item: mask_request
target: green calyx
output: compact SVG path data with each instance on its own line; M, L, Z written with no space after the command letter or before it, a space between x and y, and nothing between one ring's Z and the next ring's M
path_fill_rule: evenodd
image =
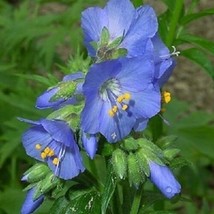
M82 103L81 105L68 105L61 108L57 110L50 114L47 118L49 119L53 119L62 120L66 121L73 130L78 129L80 121L80 115L82 111L83 107Z
M51 97L50 102L54 102L60 99L64 99L66 100L74 95L76 88L77 84L78 83L73 81L70 81L66 82L60 82L57 86L59 89L55 95Z
M52 172L49 172L45 177L44 179L38 182L35 186L35 190L34 197L33 195L34 200L38 199L40 196L54 189L59 185L60 185L61 182L59 178L55 176Z
M118 148L119 149L114 150L114 152L112 154L112 163L115 174L121 179L124 179L126 177L127 171L127 154L125 152Z
M119 48L119 47L123 40L124 36L121 36L117 38L112 41L109 40L111 40L109 31L108 30L105 26L102 30L101 34L100 41L96 43L97 42L91 42L91 44L94 48L96 51L96 55L97 59L96 61L97 63L100 62L107 60L114 59L128 55L127 54L127 50L124 48Z

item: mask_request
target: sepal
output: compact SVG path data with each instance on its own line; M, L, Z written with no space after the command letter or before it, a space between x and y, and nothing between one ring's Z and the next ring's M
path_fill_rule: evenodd
M43 195L53 189L59 185L60 185L60 179L57 177L51 172L49 173L48 173L44 179L35 184L34 183L35 190L35 194L34 192L33 198L34 200L38 199L41 195ZM30 188L30 184L27 188L29 189Z
M172 160L180 153L180 149L172 148L171 149L167 149L163 151L164 156L167 160L171 161Z
M128 156L128 177L130 185L130 187L133 183L135 187L138 188L138 187L143 180L144 182L144 176L142 177L143 174L142 173L140 169L136 155L134 153L130 153Z
M118 148L119 149L114 150L114 152L112 154L112 161L113 169L116 175L121 179L125 179L127 174L127 154L125 152Z

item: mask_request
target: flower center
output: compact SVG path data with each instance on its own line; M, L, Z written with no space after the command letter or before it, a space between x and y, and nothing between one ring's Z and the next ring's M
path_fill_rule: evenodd
M61 153L58 157L55 153L54 150L49 147L48 146L43 149L42 150L42 145L38 143L38 144L35 145L35 149L37 150L41 150L40 155L43 160L47 159L45 158L50 158L52 159L52 163L56 166L58 166L61 158L62 158Z
M111 103L111 106L112 108L108 110L108 114L110 117L114 117L119 110L126 111L128 108L128 102L131 98L131 94L128 92L123 93L120 87L119 81L116 79L112 79L108 80L101 86L100 93L99 93L101 98L105 101L107 101Z

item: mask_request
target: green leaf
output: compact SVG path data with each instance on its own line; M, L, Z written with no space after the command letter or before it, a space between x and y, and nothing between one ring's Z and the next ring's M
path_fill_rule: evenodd
M190 14L185 16L180 20L180 24L185 25L193 21L205 16L213 15L214 13L214 8L210 9L204 10L203 11L196 13Z
M21 208L21 205L24 200L24 195L25 193L20 189L9 187L11 188L7 188L4 192L0 192L0 204L2 209L7 213L19 213Z
M69 193L69 203L66 209L66 214L71 214L75 213L82 214L88 213L89 214L100 213L101 205L100 195L95 189L91 188L90 189L74 190L71 189Z
M185 50L181 52L181 55L185 56L187 58L200 65L214 80L214 67L212 63L208 58L206 54L202 51L196 48L191 48L186 50Z
M65 214L67 210L68 204L69 206L69 202L65 197L61 197L56 200L55 201L53 205L50 210L50 213L53 214Z
M106 181L103 192L101 202L101 212L102 214L106 214L106 211L109 205L111 199L115 191L116 186L117 184L117 180L115 178L114 174L112 172L113 168L112 170L112 164L109 164L109 165Z
M170 0L162 0L170 10L171 11L173 11L176 3L176 1L180 1L178 0L172 0L174 1Z
M188 34L184 34L186 35L180 35L178 39L179 40L187 42L191 44L193 44L202 48L208 51L212 54L214 55L214 42L207 40L202 37L200 37Z
M134 0L132 1L135 7L138 7L144 4L144 1L142 0Z
M143 214L148 213L148 214L151 212L147 212L149 208L153 206L156 203L163 200L163 196L159 193L156 193L148 191L144 191L143 196L142 194L143 201L142 199L142 204L141 208L139 212L139 214Z

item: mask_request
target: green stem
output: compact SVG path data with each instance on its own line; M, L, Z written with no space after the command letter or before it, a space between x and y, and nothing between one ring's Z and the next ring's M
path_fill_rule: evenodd
M176 0L175 7L172 15L171 20L169 24L169 30L168 37L166 39L166 44L168 47L172 46L175 36L176 32L176 30L180 16L183 6L184 0Z
M11 185L12 187L16 186L16 179L17 181L16 172L16 157L14 156L11 160Z
M141 185L137 191L136 189L136 192L135 196L133 200L131 209L130 214L137 214L139 210L141 202L142 192L143 189Z

